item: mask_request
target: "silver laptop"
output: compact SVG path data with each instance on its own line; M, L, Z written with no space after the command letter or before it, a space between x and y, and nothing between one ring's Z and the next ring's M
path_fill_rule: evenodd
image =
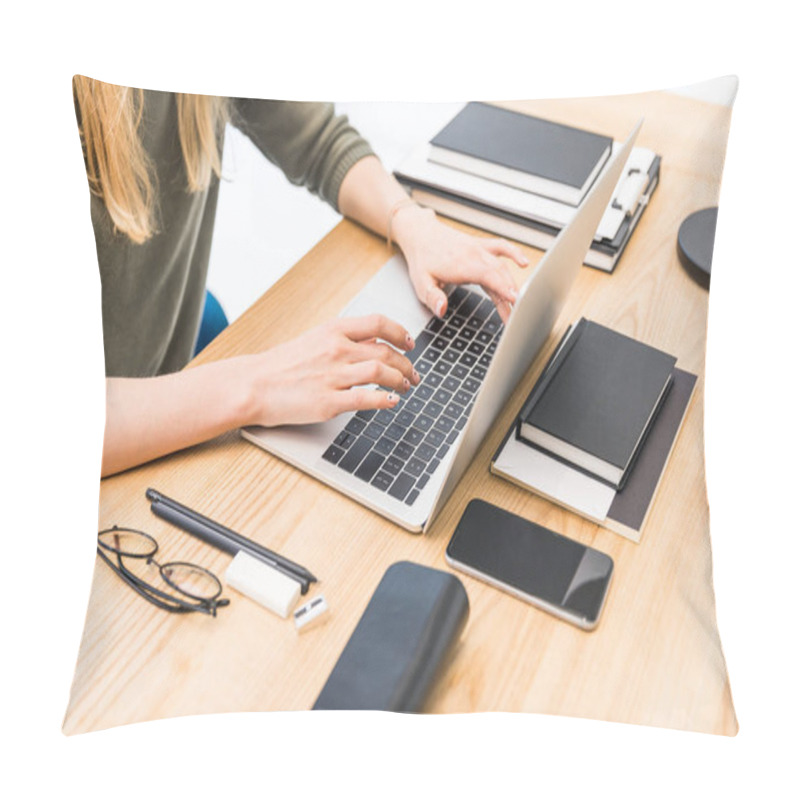
M621 148L612 156L575 215L525 281L508 322L504 327L492 304L479 287L463 286L451 288L446 316L440 321L416 299L402 256L390 259L342 312L341 316L358 316L378 312L401 323L415 337L416 347L409 355L423 380L403 395L396 409L343 414L329 421L312 425L244 428L242 436L413 533L424 531L430 526L474 456L501 409L547 339L567 297L641 127L641 120Z

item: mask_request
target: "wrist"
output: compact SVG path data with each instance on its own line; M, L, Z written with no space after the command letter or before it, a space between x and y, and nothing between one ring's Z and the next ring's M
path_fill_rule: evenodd
M224 387L223 413L226 418L226 429L234 429L253 424L257 424L263 416L263 399L266 389L263 383L263 374L260 381L256 379L261 373L251 361L257 356L247 355L227 359L223 362L228 374L219 376Z
M411 248L415 237L420 228L427 226L436 219L435 212L431 209L414 204L404 205L395 212L392 223L392 237L404 253Z

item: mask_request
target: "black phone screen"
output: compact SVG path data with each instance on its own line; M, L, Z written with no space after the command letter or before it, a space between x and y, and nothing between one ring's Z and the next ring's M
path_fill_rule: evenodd
M601 610L613 568L613 561L606 555L571 540L548 529L480 500L472 500L468 505L447 547L448 558L456 565L461 564L479 573L517 590L522 593L571 612L591 625L596 621Z

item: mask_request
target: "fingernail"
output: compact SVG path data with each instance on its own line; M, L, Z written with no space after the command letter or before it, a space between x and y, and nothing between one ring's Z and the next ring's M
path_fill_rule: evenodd
M445 307L445 300L441 299L436 306L435 313L437 317L441 317L444 313Z
M387 398L387 402L392 405L396 404L399 400L399 396L393 392L388 394Z
M406 336L406 343L409 349L413 349L415 346L415 342L411 335L407 333Z
M413 370L412 374L415 384L418 384L420 381L420 377L419 373L415 370Z
M523 266L528 266L529 264L529 260L524 256L522 256L522 262Z
M403 383L404 391L408 390L410 387L410 383L408 379L404 378L403 379Z
M517 300L519 295L518 294L517 290L513 288L509 290L509 295L511 302L516 303Z

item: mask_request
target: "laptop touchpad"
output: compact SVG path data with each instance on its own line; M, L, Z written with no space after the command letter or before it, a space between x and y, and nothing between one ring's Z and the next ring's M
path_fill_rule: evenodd
M433 315L417 298L407 272L407 268L404 259L399 256L393 256L375 275L338 316L351 317L380 313L401 324L415 337Z

